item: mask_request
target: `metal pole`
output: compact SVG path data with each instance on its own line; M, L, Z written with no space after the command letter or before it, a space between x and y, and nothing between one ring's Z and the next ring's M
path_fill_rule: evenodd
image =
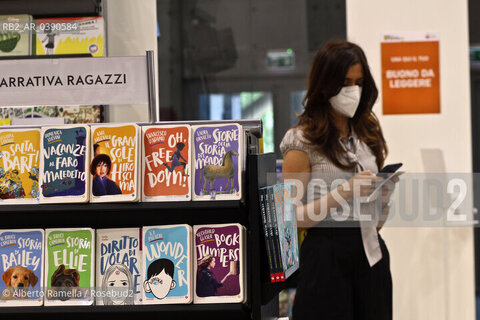
M155 69L154 56L154 52L150 50L151 51L146 51L147 72L148 88L148 97L149 101L148 105L149 109L149 122L154 123L159 120L157 116L156 104L155 77Z

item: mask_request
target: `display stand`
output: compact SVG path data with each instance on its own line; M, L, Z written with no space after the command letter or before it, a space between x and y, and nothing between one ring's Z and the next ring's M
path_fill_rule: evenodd
M141 227L151 225L187 224L191 225L206 224L239 223L247 228L246 262L247 300L246 304L162 305L109 306L24 307L0 307L0 315L19 316L68 314L69 319L77 318L103 318L106 314L115 315L155 313L156 317L183 319L260 319L266 315L273 316L278 312L278 299L274 299L282 287L278 284L270 284L265 276L268 272L267 257L263 236L258 198L258 188L267 185L267 173L275 173L275 154L258 154L258 139L262 137L261 120L231 120L242 125L245 132L245 151L246 159L244 176L243 199L230 201L204 201L140 203L72 204L2 205L0 209L1 229L25 228L90 227L95 229L106 228ZM150 108L149 123L173 124L157 122L153 77L153 54L147 54L144 83L143 89L148 89L148 94L142 95L143 102L148 103ZM68 64L69 60L75 63L79 63L78 59L86 59L87 64L102 60L106 62L120 59L122 58L93 58L53 59L0 61L3 67L10 63L29 63L31 68L37 69L31 63L36 63L40 66L46 62ZM29 96L21 96L22 101L29 101L35 104L36 95ZM11 69L10 73L26 76L21 72L29 72L29 67L19 71ZM84 91L92 99L96 97L95 92L89 88ZM186 121L190 124L202 124L206 121ZM0 105L2 105L2 91L0 92ZM54 104L66 104L61 102L57 99ZM10 96L10 101L4 105L12 105ZM60 71L58 76L64 76ZM114 64L113 69L119 66Z

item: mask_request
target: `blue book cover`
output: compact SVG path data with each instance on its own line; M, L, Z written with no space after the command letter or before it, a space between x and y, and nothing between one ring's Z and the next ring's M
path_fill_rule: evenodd
M273 186L274 191L274 195L276 211L277 225L279 236L281 259L281 265L283 266L284 278L286 279L299 268L299 260L297 236L297 228L296 219L294 211L294 204L293 200L294 186L290 184L277 184Z
M41 288L43 281L44 253L44 231L40 229L25 229L21 230L0 230L0 272L2 280L0 286L1 297L0 298L0 306L38 306L43 304L43 293Z
M187 304L192 302L192 248L191 244L192 240L192 230L190 226L186 225L171 225L169 226L152 226L143 228L143 291L143 304Z
M73 126L51 127L42 128L41 148L40 203L88 202L89 188L88 164L89 152L89 127L85 125L77 125Z

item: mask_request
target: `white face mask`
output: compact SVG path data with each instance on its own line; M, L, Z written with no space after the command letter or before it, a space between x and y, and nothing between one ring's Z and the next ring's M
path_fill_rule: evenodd
M337 95L330 98L329 101L335 111L340 114L350 118L354 116L357 109L360 101L362 88L356 85L352 86L343 87Z

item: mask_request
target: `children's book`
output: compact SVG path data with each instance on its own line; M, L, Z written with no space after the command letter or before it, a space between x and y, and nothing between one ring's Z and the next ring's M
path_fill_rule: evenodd
M1 279L0 290L1 294L0 299L0 307L15 306L39 306L43 304L43 293L42 286L43 282L44 254L44 231L41 229L19 229L17 230L0 230L0 269Z
M39 199L39 184L40 162L40 129L31 128L33 129L0 129L0 204L13 204L38 203Z
M143 304L187 304L192 302L192 230L190 226L186 225L168 225L166 226L152 226L143 228L143 260L144 264L143 273Z
M294 185L290 184L277 184L273 186L274 201L276 216L276 227L278 230L278 237L280 245L280 261L284 275L285 280L299 268L299 262L298 239L296 217L295 218L293 197L294 193Z
M92 147L92 153L90 166L91 186L91 202L134 202L140 200L139 179L139 139L140 127L135 124L123 124L119 125L91 125Z
M96 229L97 246L96 251L96 286L97 290L96 301L96 305L132 305L141 303L142 280L141 275L142 266L141 239L141 232L140 228L124 228L120 229Z
M217 124L192 126L193 155L194 167L193 192L193 200L237 200L242 198L242 186L243 142L243 131L240 125L234 123L225 125Z
M104 22L103 17L75 17L71 18L58 18L36 19L36 55L74 54L90 54L96 57L104 56L105 41Z
M94 288L95 272L95 239L94 230L89 228L66 228L62 229L46 229L45 244L45 275L44 279L45 297L45 306L88 305L92 305L94 300L91 293Z
M246 295L245 280L245 244L244 227L239 224L221 224L217 225L200 225L194 226L195 256L195 292L194 303L240 303L245 302Z
M0 57L5 56L27 56L32 55L32 36L35 28L32 25L32 15L21 14L23 15L0 15Z
M142 158L143 166L142 201L187 201L191 200L191 152L190 125L178 125L176 126L142 126L142 133L143 137Z
M41 149L40 203L77 203L88 202L89 198L89 187L90 183L89 174L90 128L86 125L73 125L68 126L48 127L42 127Z

